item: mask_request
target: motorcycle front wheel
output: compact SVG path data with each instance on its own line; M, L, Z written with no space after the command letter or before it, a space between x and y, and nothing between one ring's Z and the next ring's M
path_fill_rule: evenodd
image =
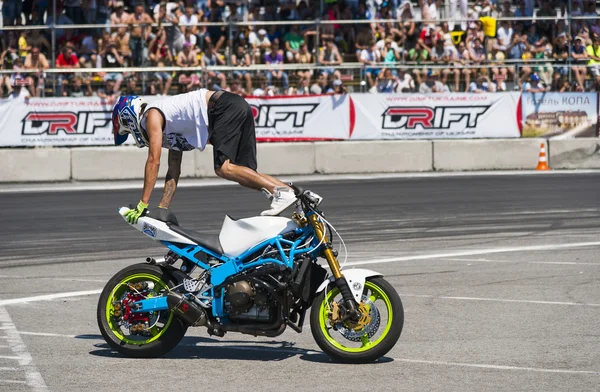
M315 298L312 305L310 320L312 334L319 347L331 358L335 361L346 363L366 363L375 361L389 352L394 346L401 335L404 319L402 301L392 285L382 278L374 277L366 280L359 308L361 315L359 322L340 321L340 308L343 303L343 298L338 288L332 284Z
M100 296L97 309L97 317L98 325L102 335L111 348L128 357L147 358L161 356L175 347L186 333L188 325L179 319L170 310L143 313L132 312L131 303L142 299L166 295L170 288L175 286L176 282L158 266L146 264L136 264L125 268L113 276L107 283Z

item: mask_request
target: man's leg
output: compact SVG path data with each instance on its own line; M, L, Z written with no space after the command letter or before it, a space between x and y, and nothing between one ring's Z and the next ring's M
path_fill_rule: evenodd
M263 187L271 192L274 192L275 188L282 186L287 187L287 185L275 178L271 176L259 173L247 167L233 164L230 160L226 160L220 168L215 169L215 173L220 177L228 180L236 182L243 186L260 191Z

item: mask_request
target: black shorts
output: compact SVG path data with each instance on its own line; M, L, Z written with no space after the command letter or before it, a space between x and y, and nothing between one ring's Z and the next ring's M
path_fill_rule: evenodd
M213 103L212 96L209 105L209 109L208 113L209 121L209 140L213 147L214 163L214 168L219 169L228 158L233 164L240 166L244 166L256 171L257 167L256 150L256 139L253 112L251 108L243 98L235 94L223 91L222 95Z

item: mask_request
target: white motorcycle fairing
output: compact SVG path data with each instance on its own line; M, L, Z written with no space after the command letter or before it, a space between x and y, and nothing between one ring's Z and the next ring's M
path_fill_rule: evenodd
M382 277L382 274L371 270L365 269L350 269L346 270L343 270L342 273L347 281L351 291L354 296L356 301L360 303L366 279L369 277ZM334 282L335 278L332 276L322 283L317 290L317 294L321 292L326 289L327 285Z
M167 224L159 220L145 216L139 218L136 224L131 225L151 238L158 241L164 241L194 245L197 243L171 230ZM130 209L126 207L121 207L119 210L119 214L125 219L125 215Z
M296 230L298 227L296 223L290 219L281 217L260 216L236 220L232 219L226 215L219 236L219 240L224 255L231 257L237 257L246 251L266 240L288 232ZM137 224L131 225L154 240L194 245L198 244L190 239L172 230L167 223L147 216L139 217ZM125 219L125 215L130 208L122 207L119 211L120 215Z
M298 227L296 223L290 219L281 217L260 216L236 220L232 219L226 215L219 236L219 240L223 250L224 255L231 257L238 257L246 251L266 240L288 232L296 230Z

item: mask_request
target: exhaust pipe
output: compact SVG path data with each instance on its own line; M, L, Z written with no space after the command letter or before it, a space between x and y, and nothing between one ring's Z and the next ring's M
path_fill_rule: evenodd
M207 318L205 311L200 307L191 301L190 301L182 294L171 291L167 296L167 302L169 309L175 313L175 315L187 322L192 326L202 326L206 324Z

